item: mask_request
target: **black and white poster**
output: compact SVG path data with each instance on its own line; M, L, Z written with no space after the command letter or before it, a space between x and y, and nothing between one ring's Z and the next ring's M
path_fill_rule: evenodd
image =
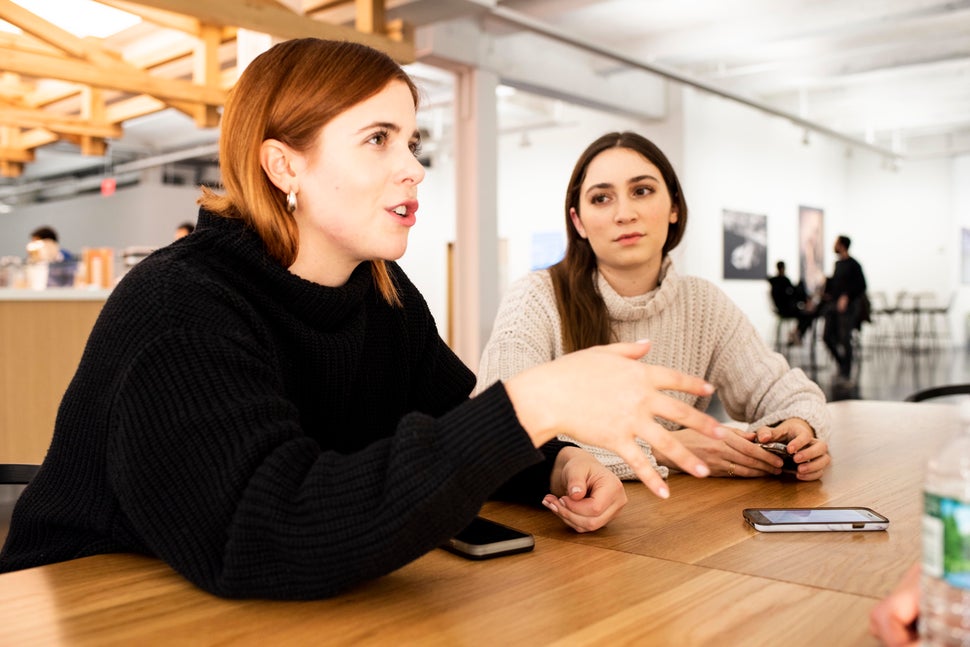
M723 214L723 261L724 265L723 278L728 279L740 279L765 280L767 276L767 216L724 209Z

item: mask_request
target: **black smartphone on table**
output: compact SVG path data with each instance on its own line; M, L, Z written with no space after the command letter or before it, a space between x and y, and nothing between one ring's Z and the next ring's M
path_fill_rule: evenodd
M829 531L868 531L885 530L889 524L888 518L866 507L821 507L817 508L754 508L744 509L742 514L746 522L757 530L763 532L806 532Z
M482 560L507 555L531 551L534 547L534 539L532 535L481 517L476 517L468 526L440 547L444 549L469 559Z

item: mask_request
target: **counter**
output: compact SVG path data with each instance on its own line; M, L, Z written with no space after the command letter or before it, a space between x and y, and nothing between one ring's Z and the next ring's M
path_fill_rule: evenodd
M0 462L38 463L43 460L51 440L57 409L64 392L74 374L90 332L111 290L60 288L39 290L0 288Z

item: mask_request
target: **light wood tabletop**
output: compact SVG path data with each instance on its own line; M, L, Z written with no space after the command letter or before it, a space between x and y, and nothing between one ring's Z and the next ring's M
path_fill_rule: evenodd
M832 442L833 466L820 483L802 483L769 479L695 479L682 475L670 476L672 498L662 502L637 483L626 484L631 503L608 528L584 536L567 530L545 510L489 502L482 514L536 534L534 552L473 563L439 549L389 575L328 600L300 602L219 599L197 589L159 560L131 555L96 556L0 576L0 643L33 645L228 644L615 645L819 645L875 645L867 633L868 612L919 555L922 476L926 460L957 428L956 408L951 405L848 401L829 404L835 420ZM759 533L743 524L741 511L744 507L856 505L869 506L891 518L889 531L837 533Z

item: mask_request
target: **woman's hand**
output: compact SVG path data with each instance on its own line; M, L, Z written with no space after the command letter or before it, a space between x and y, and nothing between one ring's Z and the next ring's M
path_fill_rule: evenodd
M588 452L578 447L565 447L557 455L550 482L552 493L545 496L542 503L566 524L580 533L594 531L603 527L617 515L627 502L627 497L620 479Z
M746 432L739 429L729 428L732 433L728 433L723 440L715 440L689 429L684 429L674 432L683 445L702 460L710 467L712 476L753 478L780 474L783 463L782 459L762 448L755 441L756 436L754 432ZM669 459L654 448L653 452L658 462L668 467L673 467Z
M911 566L893 592L874 607L870 613L869 631L887 646L898 647L917 644L918 640L916 625L919 609L919 590L920 568L918 563Z
M658 416L719 440L728 432L714 418L661 391L680 391L700 396L710 395L714 388L701 378L689 376L665 367L653 366L636 361L649 350L649 342L612 344L581 350L523 371L505 382L505 387L520 422L537 448L559 434L566 434L584 443L608 449L619 455L654 493L663 498L669 497L669 488L636 442L638 438L652 445L685 471L700 478L711 473L707 466L654 419Z
M826 442L815 437L813 429L806 421L798 418L790 418L773 427L763 427L756 432L759 443L782 442L787 443L787 449L798 465L796 476L799 480L815 480L820 479L824 471L831 463L831 459Z

